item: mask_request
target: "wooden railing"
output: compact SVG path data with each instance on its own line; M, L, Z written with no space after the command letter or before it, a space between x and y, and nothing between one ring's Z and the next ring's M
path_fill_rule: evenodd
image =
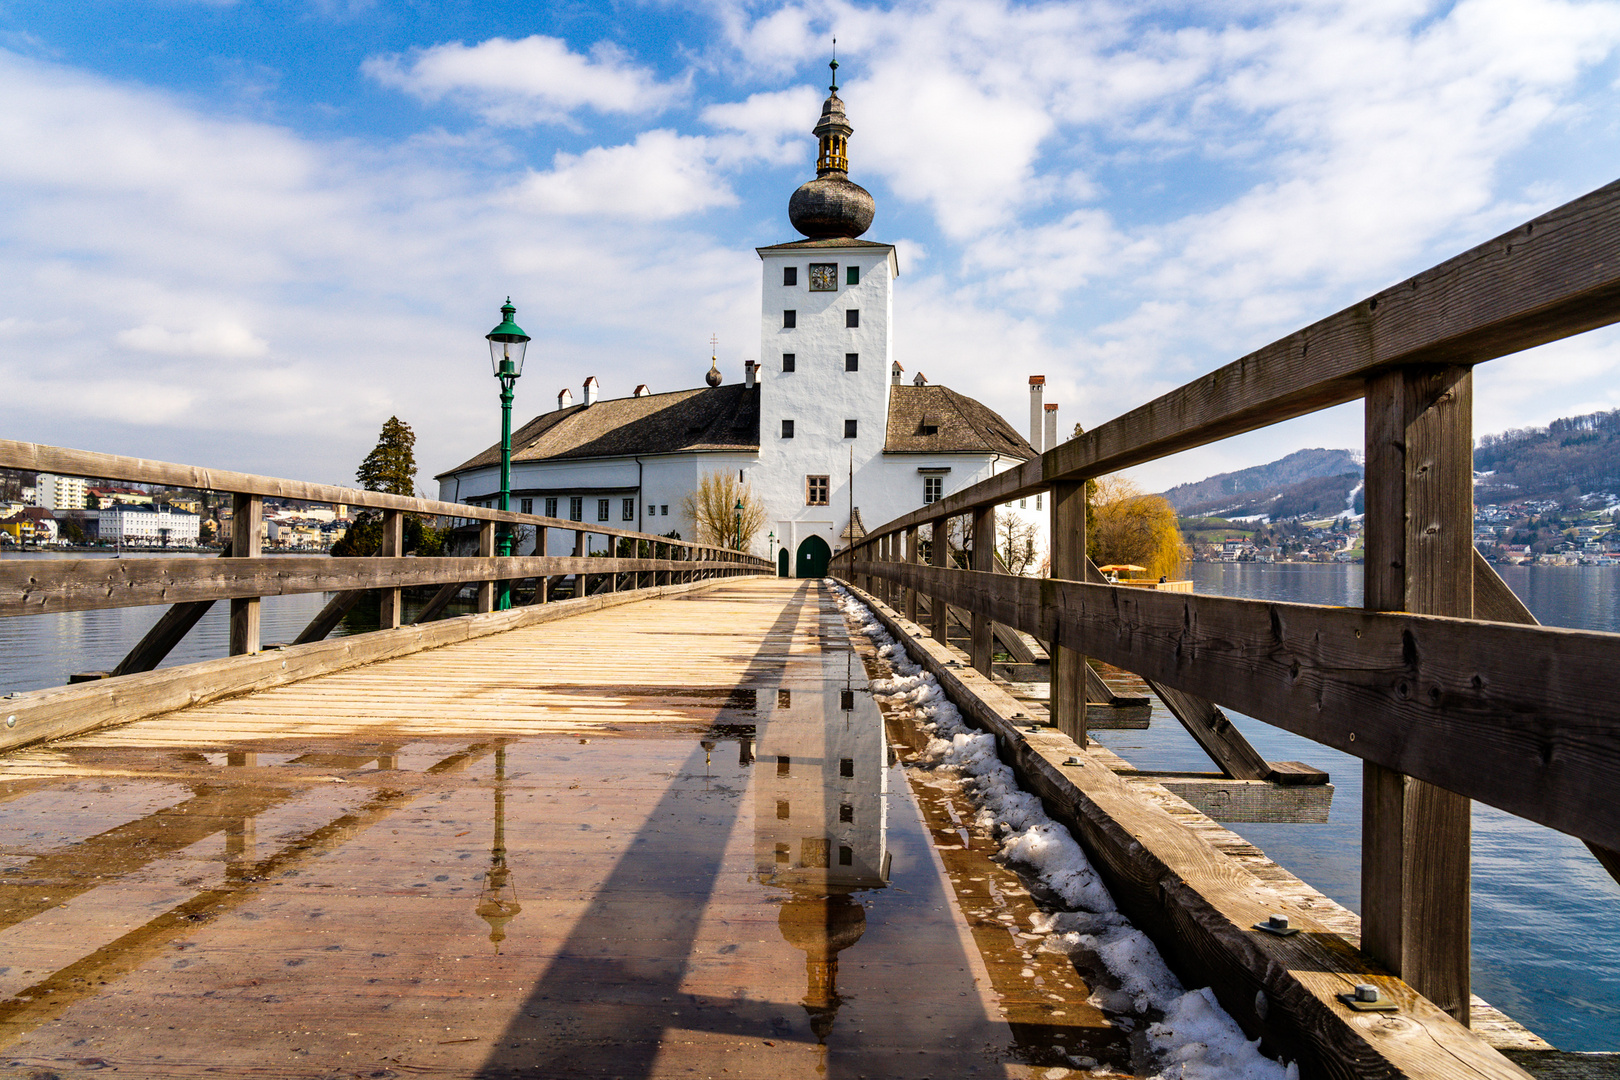
M480 507L12 441L0 440L0 467L233 495L232 519L222 559L183 558L0 560L0 617L155 604L174 605L111 674L120 675L152 670L213 603L227 599L231 605L230 654L252 654L260 651L260 597L323 591L337 594L294 641L299 645L324 639L362 595L373 589L381 594L381 630L403 625L403 587L440 586L414 622L431 621L469 584L477 584L477 612L493 611L499 582L535 581L523 603L542 604L548 600L548 583L574 578L574 594L691 582L711 578L772 573L770 562L746 553L610 527ZM339 505L381 512L382 550L374 557L340 558L314 554L262 555L263 500L268 497ZM406 513L475 521L480 525L478 557L419 557L403 555L403 527ZM534 529L534 555L496 557L496 529L500 524ZM641 557L590 557L588 537L606 537L616 549L624 539ZM573 555L545 556L551 531L573 533Z
M1620 320L1620 182L1606 186L1193 381L1006 472L881 526L834 559L832 572L917 615L917 594L931 597L931 635L944 642L948 605L972 613L971 664L989 675L993 622L1052 643L1052 720L1085 745L1085 656L1141 673L1169 704L1203 712L1207 736L1222 725L1216 702L1363 759L1362 948L1465 1024L1469 999L1469 800L1478 800L1580 838L1620 878L1620 700L1608 679L1620 668L1620 635L1540 627L1472 547L1472 365ZM1365 609L1358 610L1157 592L1105 584L1085 558L1085 480L1358 398L1365 401ZM947 536L950 518L968 517L975 540L993 538L995 506L1040 492L1050 493L1051 579L994 575L992 543L974 543L966 570L946 566L947 543L931 544L930 565L920 563L923 538ZM1238 776L1244 755L1205 745L1225 768Z

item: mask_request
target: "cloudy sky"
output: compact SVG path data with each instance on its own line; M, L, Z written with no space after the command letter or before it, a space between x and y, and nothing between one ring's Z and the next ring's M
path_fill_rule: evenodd
M1044 373L1064 426L1091 426L1613 178L1620 167L1620 4L1543 0L1149 3L618 1L613 4L347 0L0 0L0 436L345 484L390 413L415 427L424 480L498 437L498 402L483 340L509 293L533 342L517 399L521 420L594 373L609 396L698 385L714 333L728 379L759 351L759 245L793 239L785 200L814 171L812 137L834 35L852 124L851 172L878 200L871 238L898 244L897 359L1026 422L1028 373ZM1480 369L1477 433L1620 405L1620 332L1602 331ZM1171 459L1136 474L1152 488L1264 461L1304 446L1360 446L1360 409L1350 406Z

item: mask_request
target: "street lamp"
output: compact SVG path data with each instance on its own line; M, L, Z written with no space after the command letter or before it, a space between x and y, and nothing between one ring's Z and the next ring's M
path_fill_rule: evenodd
M736 520L736 526L735 533L737 548L739 551L743 550L743 542L741 534L741 518L744 507L743 501L739 498L735 506Z
M776 565L775 544L776 540L774 534L774 530L771 530L768 534L769 547L771 564L774 572Z
M512 320L515 310L509 297L501 309L503 320L486 337L490 346L493 373L500 383L502 412L500 488L500 511L510 511L511 413L514 383L521 375L526 345L530 339ZM499 556L508 557L512 554L513 538L509 526L504 521L499 527ZM511 607L510 584L504 580L500 583L497 610L507 610Z

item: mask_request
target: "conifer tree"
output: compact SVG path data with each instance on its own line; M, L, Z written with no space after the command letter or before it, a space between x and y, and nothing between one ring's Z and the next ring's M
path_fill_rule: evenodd
M364 489L406 496L414 496L417 467L414 456L415 435L410 426L392 415L383 425L376 445L357 469L356 477Z

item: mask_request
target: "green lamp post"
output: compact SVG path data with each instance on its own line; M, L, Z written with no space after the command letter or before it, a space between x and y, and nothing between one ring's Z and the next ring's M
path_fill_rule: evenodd
M511 413L515 381L521 376L525 350L530 338L513 320L515 309L509 297L501 309L503 321L486 336L490 346L493 373L501 385L502 424L499 510L510 511L511 467ZM512 555L513 537L509 526L503 522L499 527L499 555L506 558ZM497 610L508 610L511 605L510 584L503 580L499 587Z

